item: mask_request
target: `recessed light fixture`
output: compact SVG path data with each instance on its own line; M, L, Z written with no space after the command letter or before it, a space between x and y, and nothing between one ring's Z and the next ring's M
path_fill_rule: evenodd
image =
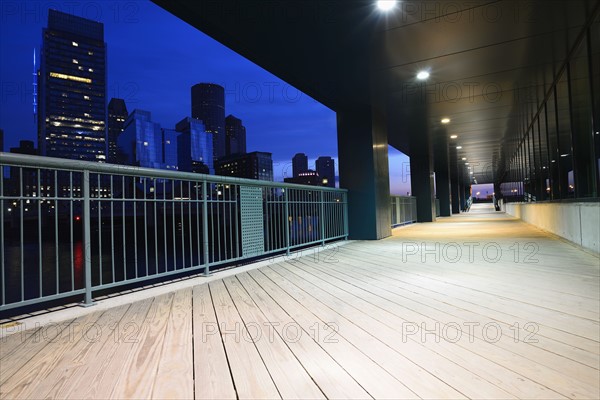
M462 150L462 146L456 146L456 149L460 150L461 148Z
M465 162L465 165L469 165L469 162Z
M469 172L470 175L474 175L473 174L472 170L471 172Z
M395 0L378 0L376 4L378 8L382 11L386 11L386 12L391 10L396 7L397 1Z
M450 123L451 120L448 118L443 118L441 121L442 124L446 124Z
M468 159L465 157L462 158L463 162L464 161Z
M430 75L428 71L424 70L421 70L417 75L417 79L422 80L426 80Z
M450 138L452 139L456 139L459 137L456 135L451 135Z
M567 157L570 155L568 154L561 154L561 157L565 158L563 157Z

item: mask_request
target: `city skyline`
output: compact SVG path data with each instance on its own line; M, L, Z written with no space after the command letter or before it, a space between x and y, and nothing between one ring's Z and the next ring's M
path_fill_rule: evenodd
M150 2L135 1L124 3L93 3L98 6L93 8L71 2L54 2L50 5L61 11L104 23L107 48L107 102L114 97L124 99L128 110L141 109L152 111L154 121L171 130L191 108L190 88L199 82L212 82L224 86L226 115L232 114L241 119L247 129L247 151L267 151L273 153L274 177L278 182L291 175L291 157L308 146L311 169L319 156L331 156L335 161L338 176L336 116L334 112L275 76L229 49ZM36 127L33 121L32 48L39 55L42 29L47 25L48 3L26 2L18 3L15 12L6 13L1 27L0 66L2 85L0 116L0 126L5 131L5 149L18 146L19 140L36 140ZM396 153L390 161L399 165L408 162L406 156Z

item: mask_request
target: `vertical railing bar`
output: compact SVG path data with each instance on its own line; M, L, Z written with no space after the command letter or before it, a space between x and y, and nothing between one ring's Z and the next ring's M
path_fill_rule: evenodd
M235 193L235 228L236 234L235 238L236 246L236 257L240 257L241 256L240 251L239 244L240 246L239 240L240 242L239 227L239 215L238 215L240 211L239 194L239 185L235 185L236 188Z
M217 209L217 228L218 260L220 261L222 260L221 243L221 224L221 209L222 201L219 194L219 190L217 188L217 201L216 205ZM222 190L221 193L223 193ZM224 189L224 184L223 187Z
M211 242L212 246L211 253L212 255L211 262L215 262L215 247L214 222L214 202L212 194L212 183L210 189L211 194L210 201L211 222L210 227L211 225Z
M320 192L320 210L321 214L319 219L321 231L321 236L323 247L325 244L325 220L324 215L325 217L325 212L324 199L325 193L322 189Z
M137 234L137 181L137 177L132 178L133 186L133 211L134 233L134 260L135 278L138 278L138 257Z
M126 281L127 279L127 270L126 243L127 245L126 236L126 205L125 196L126 198L125 184L126 176L123 175L121 176L122 188L121 198L122 202L122 234L123 240L122 244L123 252L123 280Z
M270 204L269 200L271 189L267 187L261 187L261 195L262 199L261 203L263 207L263 222L265 229L264 228L265 243L266 249L269 250L270 248L270 243L271 227L270 229L271 215Z
M100 285L104 284L103 283L103 269L102 248L102 215L101 208L102 210L101 191L102 191L101 186L100 174L98 172L97 177L97 197L98 219L98 237L99 269L99 277Z
M185 255L185 242L184 231L185 233L184 224L184 201L183 188L184 180L180 181L180 204L181 226L181 236L182 258L182 269L185 269L185 260L186 262Z
M60 259L59 254L58 231L58 170L54 170L54 264L56 267L56 294L60 293ZM45 189L48 190L48 188Z
M24 242L23 223L24 219L23 192L23 167L20 167L19 172L20 170L20 201L19 199L20 205L20 260L21 266L20 270L21 274L21 301L24 301Z
M165 272L169 271L168 270L168 253L167 232L167 221L166 216L167 212L166 189L166 179L163 179L163 230L164 248L165 268Z
M192 234L192 228L191 224L192 220L191 221L192 212L191 208L192 204L191 203L192 199L191 188L191 181L188 181L188 194L189 200L187 201L188 207L188 224L189 246L189 252L190 258L189 267L193 267L194 266L193 261L193 255Z
M289 257L290 251L290 234L289 229L290 231L289 218L289 200L288 198L290 190L286 190L284 193L285 217L285 225L286 253Z
M145 272L146 272L145 276L148 276L148 224L147 201L147 177L144 177L144 186L143 184L144 192L144 196L143 200L144 206L144 228L145 258L144 260L145 264Z
M348 216L348 214L347 193L345 191L342 195L343 202L344 230L345 239L347 240L349 235Z
M207 184L206 180L202 180L203 190L203 207L202 211L203 215L203 248L205 269L204 273L205 277L210 275L209 266L209 255L208 232L208 199Z
M153 211L154 217L153 221L154 225L154 238L155 260L155 274L159 275L158 256L158 245L157 222L157 209L158 205L157 198L157 189L156 180L157 179L153 178L153 204Z
M114 183L114 176L112 173L110 176L110 208L111 230L111 280L113 284L116 280L115 275L115 261L114 240L115 240L114 233L114 194L113 196L114 190L113 191Z
M41 169L39 168L35 171L37 171L37 210L38 216L37 220L38 224L38 265L39 275L38 279L39 289L39 298L43 297L43 276L42 243L42 214L41 205L42 201L41 192Z
M171 192L172 217L172 232L173 254L173 270L177 270L177 262L176 258L177 254L176 249L176 234L175 211L176 204L175 195L175 180L172 178L171 183L172 187Z
M200 230L200 215L199 204L200 204L199 200L198 181L195 181L196 197L196 222L197 246L198 262L197 266L201 265L201 261Z
M74 260L73 235L74 226L74 217L73 206L74 202L73 177L73 172L69 170L69 181L70 213L70 241L71 275L71 291L75 290L74 289L74 277L75 273Z
M232 221L232 209L233 205L232 200L232 186L234 185L229 185L228 207L229 213L228 228L230 241L229 239L230 247L230 258L234 258L232 252L233 254L233 227L231 223Z
M1 301L0 305L5 305L5 297L6 287L4 278L5 260L4 262L5 254L4 231L4 196L5 198L4 189L4 165L0 165L0 250L0 289L2 290Z
M83 213L84 235L83 251L84 257L84 280L85 292L84 305L88 306L92 305L91 258L91 232L90 227L91 223L90 202L90 175L89 170L83 170Z

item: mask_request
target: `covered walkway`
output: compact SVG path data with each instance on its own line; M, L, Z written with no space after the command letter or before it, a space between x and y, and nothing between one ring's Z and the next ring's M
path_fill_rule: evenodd
M0 339L0 398L30 398L354 398L496 398L551 398L600 399L599 258L484 205L474 205L470 213L395 229L393 236L381 241L353 242L315 254L307 254L204 284L201 277L190 281L188 288L102 311L79 309L83 315L59 325L44 326Z

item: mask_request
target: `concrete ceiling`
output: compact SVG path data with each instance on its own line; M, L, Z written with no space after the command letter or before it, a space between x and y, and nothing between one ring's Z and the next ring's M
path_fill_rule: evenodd
M410 155L410 135L439 131L442 117L451 118L444 133L459 136L450 142L461 147L458 157L466 157L474 169L478 183L491 182L510 144L544 97L571 47L578 39L587 20L598 7L599 0L467 1L403 1L391 13L382 14L371 0L282 0L278 1L206 0L191 2L184 0L153 0L160 6L318 100L335 111L348 104L369 103L385 107L388 118L389 144ZM429 69L431 76L424 84L414 76L421 69Z

